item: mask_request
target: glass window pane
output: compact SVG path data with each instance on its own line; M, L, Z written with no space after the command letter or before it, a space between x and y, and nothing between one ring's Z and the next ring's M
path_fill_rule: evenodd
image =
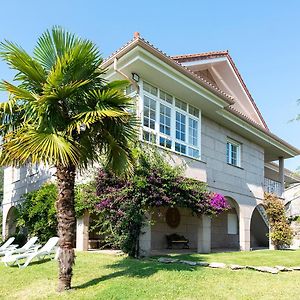
M162 104L160 104L160 132L166 134L166 135L170 135L171 133L171 129L170 131L171 125L171 109L168 107Z
M176 139L183 141L187 140L186 139L185 137L186 127L186 116L178 112L176 112Z
M239 163L240 149L240 145L234 144L230 142L227 142L226 154L227 158L227 163L237 166L239 166L240 162Z
M156 96L158 95L158 89L155 87L145 82L143 82L143 89L148 92Z
M187 104L184 102L176 98L175 101L175 106L185 111L187 111Z
M196 108L190 105L189 106L189 113L194 116L198 118L199 118L199 109Z
M199 149L195 149L190 147L188 149L188 155L195 158L199 158L200 157L200 153Z
M171 149L172 145L172 141L163 137L160 137L159 140L159 144L164 147L170 149Z
M233 165L237 165L237 146L232 144L231 145L231 162Z
M173 103L173 97L171 95L160 90L160 98L165 101L171 104Z
M153 143L156 143L156 135L152 133L145 131L143 131L143 140L146 141Z
M198 121L193 119L189 118L189 144L190 144L197 147L198 145Z
M230 154L229 156L230 150L230 145L227 141L226 150L227 163L230 163Z
M188 148L184 145L176 142L175 145L175 151L180 152L178 153L186 154L186 148Z
M155 123L156 111L155 113L156 107L156 101L146 96L144 98L144 115L143 122L144 126L148 127L152 129L155 129Z

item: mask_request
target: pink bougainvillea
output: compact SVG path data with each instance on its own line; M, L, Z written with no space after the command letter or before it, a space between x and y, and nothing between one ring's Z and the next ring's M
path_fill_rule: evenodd
M230 206L228 202L225 197L221 194L212 192L211 194L210 192L210 203L212 207L217 213L221 212L230 208Z

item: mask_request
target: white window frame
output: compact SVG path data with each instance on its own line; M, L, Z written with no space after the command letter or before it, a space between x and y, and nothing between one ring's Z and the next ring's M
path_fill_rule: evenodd
M143 82L141 79L140 88L140 106L141 112L140 117L142 121L142 128L140 137L143 141L143 131L145 131L156 136L155 143L156 145L165 149L170 150L178 154L196 159L201 160L201 110L196 107L199 111L199 118L189 113L189 107L195 107L182 100L177 98L179 100L187 104L187 110L185 111L175 106L175 96L168 92L163 89L161 91L170 95L172 95L172 104L160 98L160 89L154 85L158 90L157 96L154 95L148 92L143 89ZM146 96L152 99L156 102L156 114L155 127L154 129L144 126L144 97ZM171 135L169 136L160 132L160 103L167 107L171 108ZM176 111L184 115L186 119L185 130L185 141L177 140L176 137ZM196 146L189 144L189 119L195 120L198 124L197 133L197 137L198 145ZM171 140L172 144L171 148L166 148L160 145L160 137L165 138ZM186 153L177 152L175 149L175 143L178 143L182 145L186 146ZM189 147L199 152L199 157L196 157L189 155ZM153 84L146 82L151 85Z
M233 166L240 167L241 167L241 151L242 145L236 141L229 138L227 138L226 147L226 160L228 164ZM232 145L236 147L237 151L237 155L236 164L233 164L232 161L232 149L231 151ZM227 146L229 143L229 152L227 157Z

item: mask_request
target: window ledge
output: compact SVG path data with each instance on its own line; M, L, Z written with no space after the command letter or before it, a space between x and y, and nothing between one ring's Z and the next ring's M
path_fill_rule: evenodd
M239 166L228 163L226 164L233 167L243 170L245 169Z
M196 158L180 153L164 147L156 144L154 144L144 140L140 140L141 142L151 146L156 147L159 149L161 149L169 153L169 154L173 154L187 158L195 161L200 162L204 164L208 164L204 161L200 159L202 158Z

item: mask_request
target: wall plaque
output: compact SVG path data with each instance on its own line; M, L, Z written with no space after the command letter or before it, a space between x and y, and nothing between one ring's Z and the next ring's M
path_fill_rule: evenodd
M180 222L180 213L178 209L176 208L168 208L166 212L166 222L171 228L175 228L179 226Z

